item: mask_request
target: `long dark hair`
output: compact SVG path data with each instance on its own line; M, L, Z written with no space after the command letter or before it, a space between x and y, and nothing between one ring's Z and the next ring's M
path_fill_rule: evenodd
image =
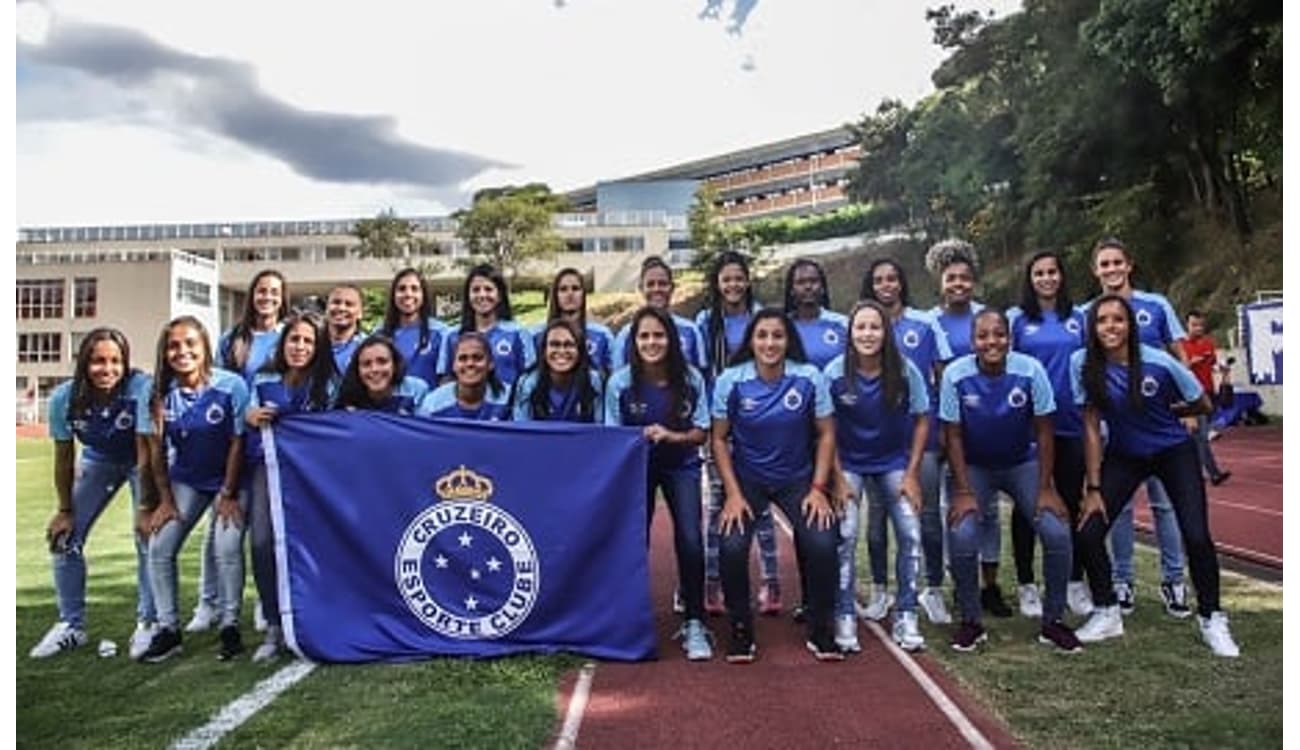
M1032 268L1041 259L1052 258L1056 264L1060 280L1060 285L1055 300L1054 310L1059 321L1065 322L1073 312L1073 303L1069 290L1065 266L1059 254L1053 251L1044 250L1034 254L1025 267L1021 296L1021 309L1029 320L1041 323L1043 318L1037 294L1033 287Z
M461 334L475 330L475 313L470 303L470 289L473 279L477 277L485 278L493 283L498 293L498 300L495 312L496 320L514 320L510 302L508 286L504 277L500 271L488 264L480 264L470 269L463 284L460 330Z
M797 304L794 300L793 293L794 277L797 270L802 267L813 267L820 278L822 291L819 303L822 309L830 309L831 305L826 275L821 265L815 261L804 258L795 261L787 270L784 281L784 309L787 314L793 313L797 308Z
M725 304L720 287L720 274L728 265L736 265L741 268L747 280L752 280L749 264L745 256L735 251L727 250L719 254L708 278L707 308L709 312L709 323L707 332L710 348L708 356L712 371L715 375L725 368L728 358L725 315ZM752 311L754 304L754 294L752 283L746 288L743 304L746 312Z
M420 352L428 345L429 335L428 319L432 316L432 308L428 285L420 272L411 266L397 272L390 284L383 323L379 331L390 337L394 337L401 320L401 314L397 307L395 300L395 295L399 282L408 275L413 275L419 283L421 294L421 303L417 314L419 323L419 342L415 351Z
M360 376L360 367L361 353L370 346L380 345L387 348L393 363L393 373L390 388L395 392L405 377L405 362L392 339L382 334L377 333L369 336L360 343L351 359L341 382L335 408L378 409L381 405L373 400Z
M574 276L578 278L580 285L583 290L582 305L579 310L578 320L581 328L585 331L587 314L587 307L585 279L581 272L571 267L567 267L557 272L552 281L548 291L547 302L547 321L553 320L563 316L558 307L557 296L558 288L562 279L567 276Z
M578 330L574 322L561 318L548 321L542 337L542 351L534 368L537 373L537 381L529 399L530 411L535 419L545 419L550 416L550 393L553 383L552 375L545 354L550 331L563 328L573 336L577 349L577 357L572 376L574 380L572 387L577 389L578 401L578 417L589 422L594 417L597 406L598 393L591 383L591 368L585 340L585 332ZM516 398L522 378L515 383L511 401Z
M880 316L883 332L882 346L880 354L881 372L881 381L885 405L888 409L895 410L905 409L909 395L909 386L905 374L905 364L901 353L897 346L889 316L883 306L877 300L863 300L858 302L850 312L848 319L848 331L844 359L844 373L847 380L851 382L859 368L862 356L854 345L852 333L854 320L858 314L866 310L873 310Z
M109 327L99 327L90 331L83 339L78 350L70 392L69 405L67 416L69 421L78 418L91 408L94 397L94 389L89 380L89 364L95 345L104 341L110 342L118 347L122 360L122 377L108 394L109 401L115 400L124 392L130 379L134 373L130 365L130 351L129 344L124 334L117 329Z
M672 315L647 305L642 307L635 313L630 325L630 336L631 344L628 358L633 392L639 392L645 377L645 365L636 346L636 339L642 323L646 318L653 318L662 325L667 335L667 349L665 361L670 396L668 417L670 421L680 420L683 404L690 404L695 395L691 391L688 375L688 367Z
M1120 295L1104 294L1092 302L1087 315L1086 353L1082 370L1082 378L1087 400L1102 410L1111 406L1106 386L1106 367L1108 360L1097 333L1098 312L1103 305L1117 303L1123 308L1128 324L1127 347L1127 400L1130 407L1139 410L1143 408L1141 389L1141 349L1138 329L1130 303Z
M754 359L752 340L757 325L764 320L775 319L780 320L787 337L787 347L785 359L801 363L807 363L807 357L800 338L793 323L784 311L771 307L765 307L754 314L746 328L744 338L741 346L737 351L730 364L734 366Z
M262 368L262 372L273 372L284 376L290 369L285 352L288 340L294 328L301 324L309 326L315 335L315 342L312 357L305 369L309 386L307 404L307 410L326 410L329 406L329 386L335 374L335 366L326 325L323 317L315 311L296 311L286 318L273 358Z
M496 373L495 362L490 341L485 334L477 331L468 331L459 336L451 358L452 371L451 376L455 380L454 369L456 351L467 342L477 342L485 352L487 369L486 382L487 387L491 394L500 395L504 389L504 385Z
M285 278L278 270L266 269L255 274L248 287L245 303L241 317L225 339L220 355L224 363L233 370L242 372L250 352L254 326L258 316L254 303L255 291L260 281L265 278L274 278L279 281L281 290L281 300L277 316L277 322L282 322L288 315L289 290Z
M156 421L161 428L160 412L162 401L175 378L175 373L168 361L167 352L168 338L173 328L183 325L190 327L199 334L204 349L204 359L200 368L202 377L206 381L211 378L213 366L213 351L209 334L206 328L199 319L191 315L183 315L172 319L163 327L158 340L156 353L155 376L151 400L151 406L155 413Z
M906 275L901 264L894 257L884 257L873 260L868 266L861 283L860 300L867 300L880 301L875 292L873 279L875 271L881 266L888 265L894 269L898 277L900 286L899 297L900 304L904 307L910 306L910 293Z

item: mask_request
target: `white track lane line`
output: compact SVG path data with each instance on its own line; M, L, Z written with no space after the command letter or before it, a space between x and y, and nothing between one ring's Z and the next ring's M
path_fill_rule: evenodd
M214 746L227 734L237 728L276 698L280 694L312 672L317 665L306 661L296 661L260 682L250 691L227 705L206 724L192 731L172 744L170 750L205 750Z
M978 750L993 750L994 746L970 720L964 713L911 657L896 646L891 639L877 623L867 623L868 628L886 648L912 678L927 696L969 744ZM772 518L792 540L793 530L783 514L773 513Z
M563 726L554 746L554 750L572 750L577 747L577 740L580 727L590 695L591 687L597 665L593 662L586 662L580 671L572 693Z

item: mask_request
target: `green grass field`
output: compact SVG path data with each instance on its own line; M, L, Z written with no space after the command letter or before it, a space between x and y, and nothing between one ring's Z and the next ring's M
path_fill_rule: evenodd
M1224 575L1224 602L1244 656L1238 661L1214 660L1200 642L1193 620L1177 621L1164 615L1156 596L1154 552L1139 547L1139 610L1126 620L1127 636L1073 656L1059 656L1034 643L1035 625L1022 617L988 621L991 642L977 655L958 655L946 648L947 630L923 625L932 655L973 695L1001 717L1028 747L1279 747L1282 742L1282 596L1279 588ZM17 441L16 738L23 747L127 748L164 746L204 723L219 709L289 662L253 666L247 659L217 663L215 632L186 637L184 654L157 666L131 663L125 655L134 617L134 557L129 538L129 497L119 497L100 520L88 544L88 647L39 662L28 658L27 652L56 618L48 556L42 534L53 505L50 477L52 449L48 440ZM555 688L561 673L581 663L577 657L558 656L484 661L438 659L416 664L320 667L225 739L223 747L378 747L539 748L556 724ZM194 604L199 539L191 537L184 550L181 569L183 618ZM118 642L119 656L100 660L93 646L103 637ZM243 629L250 647L258 638L251 625L252 587L249 581ZM1004 583L1014 578L1009 560L1002 570Z

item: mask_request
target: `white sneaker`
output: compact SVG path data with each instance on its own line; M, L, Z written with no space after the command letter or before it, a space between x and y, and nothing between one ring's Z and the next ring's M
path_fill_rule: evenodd
M72 649L87 643L87 637L84 630L76 628L65 622L60 621L51 627L39 642L31 650L29 654L30 658L47 658L60 652Z
M947 608L942 588L936 587L926 587L917 599L931 624L952 624L952 618Z
M871 595L867 604L863 609L862 615L865 619L880 621L885 619L894 601L893 595L889 594L885 587L873 584L871 588Z
M1124 625L1122 616L1118 605L1096 607L1087 621L1075 631L1076 638L1083 643L1091 643L1122 636L1124 632Z
M924 648L925 640L919 632L916 612L905 612L896 614L892 632L893 641L903 650L909 652L915 652Z
M710 643L712 635L699 619L691 619L683 623L677 635L682 641L682 647L688 661L706 661L712 659L713 651Z
M1229 629L1227 615L1222 611L1216 611L1208 618L1198 616L1202 638L1216 656L1235 658L1240 657L1240 649L1233 639Z
M263 613L261 599L257 599L253 608L253 618L255 631L260 632L265 632L268 627L268 623Z
M843 651L856 653L861 651L861 646L858 639L856 618L852 615L840 615L836 617L835 640L836 645Z
M251 658L252 662L257 663L268 661L277 657L279 653L282 643L280 628L276 626L271 626L266 629L263 641L255 650Z
M219 618L216 608L205 602L200 602L200 604L196 607L192 618L185 627L183 631L191 633L207 631L216 625Z
M1094 607L1089 587L1082 581L1070 581L1067 588L1067 603L1070 610L1076 615L1086 617L1093 613Z
M129 658L134 661L138 661L143 655L148 648L157 630L157 625L154 623L148 623L141 621L137 625L129 641Z
M1024 617L1032 619L1038 619L1042 617L1042 602L1036 585L1031 583L1018 585L1019 610Z

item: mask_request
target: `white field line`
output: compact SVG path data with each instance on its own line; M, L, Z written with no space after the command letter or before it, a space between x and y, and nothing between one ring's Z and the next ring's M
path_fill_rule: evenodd
M877 638L885 645L887 650L912 678L927 696L952 724L972 748L979 750L993 750L994 746L934 681L907 655L893 643L880 626L869 622L868 627ZM773 517L775 521L789 537L793 540L793 530L783 515L774 513Z
M1267 515L1282 517L1283 512L1279 510L1275 510L1225 501L1220 501L1210 500L1208 504L1211 507L1220 507L1236 509Z
M206 724L192 731L172 744L170 750L206 750L217 744L224 736L238 727L267 705L281 693L308 675L315 667L314 662L296 661L257 684L251 691L241 696L226 706Z
M581 669L573 690L562 729L553 750L574 750L577 746L577 740L580 727L590 695L596 664L592 662L586 662Z

